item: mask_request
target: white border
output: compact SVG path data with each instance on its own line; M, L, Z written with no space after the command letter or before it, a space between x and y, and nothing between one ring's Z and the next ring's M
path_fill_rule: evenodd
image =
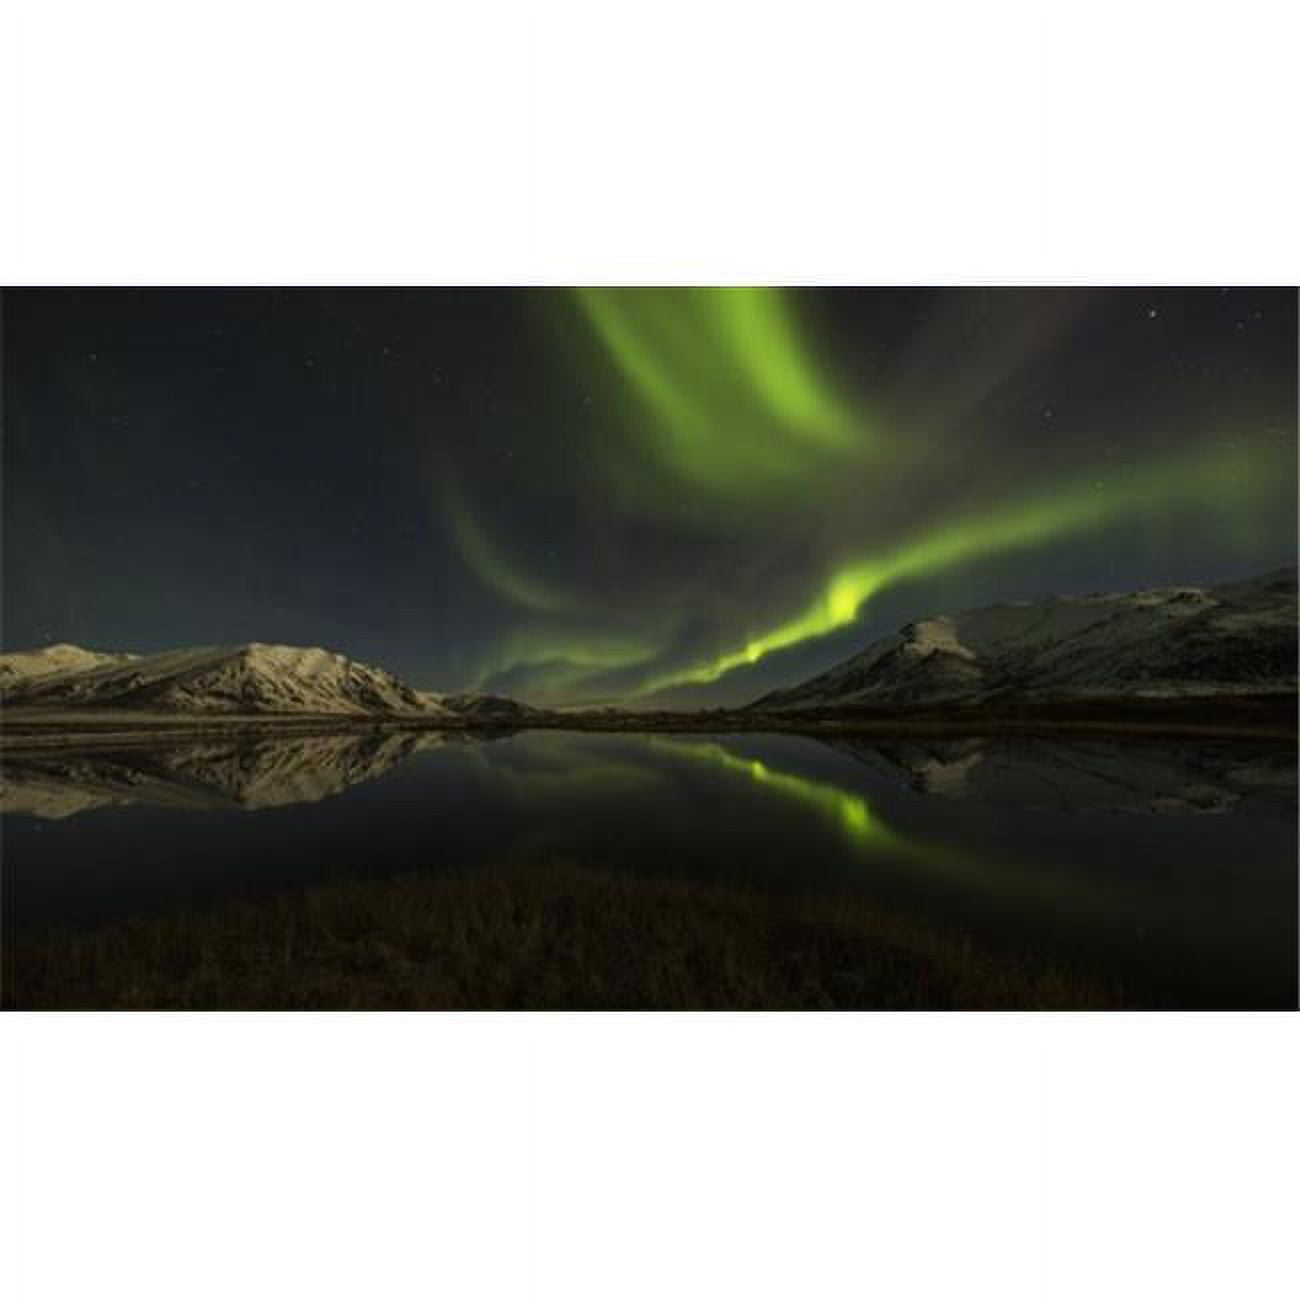
M18 1292L22 1300L80 1296L164 1297L420 1295L574 1297L859 1296L1149 1300L1150 1296L1288 1298L1295 1294L1294 1179L1300 1156L1295 1018L1188 1015L362 1016L15 1016L6 1035L19 1052L18 1087L4 1111L17 1130Z
M1045 4L1038 0L929 0L911 5L814 0L682 0L613 4L605 0L481 0L471 5L408 0L193 0L14 0L5 7L6 143L0 283L367 283L772 282L827 283L1294 283L1300 210L1293 157L1295 13L1279 0L1114 0Z

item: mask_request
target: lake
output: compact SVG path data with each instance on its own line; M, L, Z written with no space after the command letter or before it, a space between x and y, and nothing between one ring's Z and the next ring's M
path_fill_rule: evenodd
M701 736L524 732L508 735L353 731L312 737L196 740L172 746L35 750L6 756L3 821L6 917L9 936L38 936L334 881L560 862L784 898L850 896L993 953L1046 955L1120 989L1128 1006L1294 1008L1297 988L1296 760L1294 744L1275 742L1003 738L812 738L761 734Z

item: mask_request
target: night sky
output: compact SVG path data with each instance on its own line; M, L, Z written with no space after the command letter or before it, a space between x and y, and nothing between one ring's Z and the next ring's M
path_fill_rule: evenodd
M1034 596L1246 577L1296 560L1297 296L1290 290L424 290L11 291L4 296L4 648L63 642L136 652L254 640L324 646L393 670L420 688L488 688L544 703L732 704L820 670L915 616Z

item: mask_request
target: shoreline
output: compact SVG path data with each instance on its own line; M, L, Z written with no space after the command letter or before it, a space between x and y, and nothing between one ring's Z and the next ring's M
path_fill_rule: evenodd
M1151 737L1296 741L1298 696L1256 697L1043 702L1042 706L995 709L968 705L949 709L771 712L750 710L650 711L571 713L538 711L515 719L432 719L424 715L224 714L174 715L123 710L11 710L0 712L0 753L80 747L181 743L199 738L305 737L346 732L440 732L492 737L535 731L617 734L687 734L756 733L822 736L1011 736L1079 734L1136 738Z

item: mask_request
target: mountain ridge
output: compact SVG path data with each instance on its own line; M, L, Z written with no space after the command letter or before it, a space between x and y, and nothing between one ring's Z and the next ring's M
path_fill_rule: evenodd
M1183 586L1061 597L991 606L916 620L810 679L759 697L747 709L774 712L871 707L895 708L1042 701L1085 701L1118 698L1142 700L1281 694L1296 692L1297 621L1296 568L1286 567L1253 579L1207 587Z
M1095 706L1101 718L1136 709L1147 722L1184 721L1246 726L1277 725L1278 704L1297 692L1297 575L1290 565L1257 578L1205 587L1187 585L1016 602L918 619L810 679L765 695L740 709L669 712L621 710L576 713L534 708L508 697L419 690L389 672L326 649L251 642L229 646L194 647L146 655L90 650L66 643L0 655L0 702L15 712L7 733L50 732L62 717L102 732L111 717L130 725L267 725L311 720L458 727L562 726L583 729L688 729L730 721L754 727L769 719L836 721L845 728L868 717L934 724L976 716L1065 716Z
M0 697L7 707L142 711L195 715L319 715L345 718L412 717L452 723L486 717L506 721L525 716L529 707L509 699L461 694L442 695L413 687L393 674L326 649L251 642L227 646L194 647L144 655L91 651L65 643L35 651L15 651L0 657Z

